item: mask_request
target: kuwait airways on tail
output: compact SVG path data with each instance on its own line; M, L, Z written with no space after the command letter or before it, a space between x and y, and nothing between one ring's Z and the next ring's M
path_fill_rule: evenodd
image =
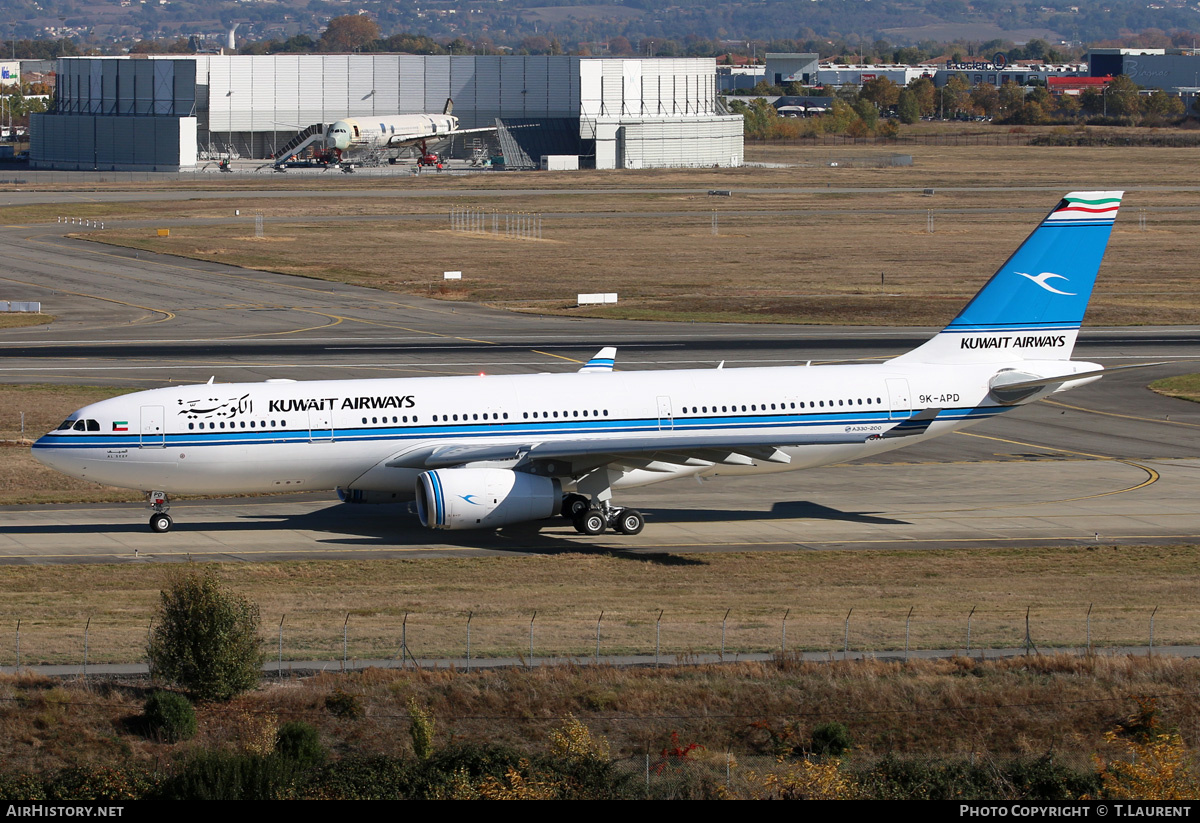
M615 503L614 492L680 477L793 471L876 454L946 433L1100 377L1102 366L1069 360L1120 202L1121 192L1078 192L1067 195L949 325L919 348L880 364L628 372L612 371L615 349L605 348L577 373L175 386L123 396L84 407L34 444L33 453L43 462L69 475L110 485L149 490L152 531L169 531L168 495L335 489L348 502L390 502L415 498L421 524L436 529L492 528L564 514L581 533L638 533L645 524L641 513Z

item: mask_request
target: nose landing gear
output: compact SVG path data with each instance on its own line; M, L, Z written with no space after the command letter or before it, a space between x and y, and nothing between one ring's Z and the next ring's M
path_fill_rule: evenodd
M155 533L166 533L173 527L173 521L167 512L170 507L168 495L164 492L151 490L148 494L148 500L154 512L149 519L149 529Z

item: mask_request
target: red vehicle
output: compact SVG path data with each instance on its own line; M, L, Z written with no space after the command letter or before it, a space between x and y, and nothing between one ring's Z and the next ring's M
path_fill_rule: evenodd
M440 165L441 160L437 154L433 152L428 152L418 157L418 165L432 167Z

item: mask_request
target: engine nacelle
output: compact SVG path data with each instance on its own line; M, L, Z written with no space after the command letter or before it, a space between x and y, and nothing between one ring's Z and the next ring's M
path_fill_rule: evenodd
M417 509L422 525L437 529L462 529L495 528L510 524L552 517L560 511L562 496L561 484L556 479L503 469L442 469L425 472L418 476L416 487Z

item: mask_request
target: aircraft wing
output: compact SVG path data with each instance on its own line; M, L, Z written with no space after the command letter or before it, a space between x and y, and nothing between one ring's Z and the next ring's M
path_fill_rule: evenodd
M443 131L429 134L415 135L390 135L385 145L388 148L400 148L427 143L436 143L458 135L487 132L496 132L496 127L483 127L468 129L458 129L451 131Z
M860 444L881 437L909 436L923 433L940 410L929 409L900 422L883 432L844 432L781 436L778 432L740 435L692 433L667 430L654 437L593 437L484 444L429 444L395 457L384 464L393 468L437 469L486 462L513 462L514 469L551 458L571 465L571 474L610 463L644 466L654 463L688 466L711 464L752 465L756 462L790 463L791 457L781 447L812 445Z

